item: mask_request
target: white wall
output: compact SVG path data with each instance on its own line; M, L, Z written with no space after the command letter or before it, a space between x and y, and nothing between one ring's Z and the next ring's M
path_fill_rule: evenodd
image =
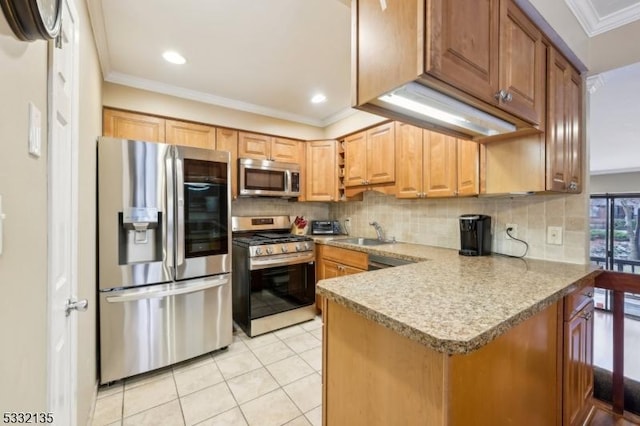
M634 172L630 173L620 173L597 175L591 175L591 185L590 190L591 194L602 194L633 193L640 194L640 172Z
M11 36L4 15L0 14L0 144L0 193L5 214L3 252L0 259L0 341L3 345L0 354L0 411L42 411L46 410L47 289L47 145L43 143L42 157L38 158L30 157L27 150L28 102L33 102L42 113L43 121L42 135L47 135L47 43L41 41L30 43L21 42Z
M46 412L47 348L47 142L47 43L43 41L27 43L14 38L2 14L0 14L0 168L0 194L3 198L3 209L7 216L5 221L4 252L0 257L0 339L2 346L0 353L0 412L11 411ZM90 310L78 316L78 422L85 425L88 418L96 382L95 330L95 138L101 127L100 73L84 1L76 1L80 23L80 114L79 179L80 225L78 271L79 296L90 300ZM31 101L41 110L43 121L43 149L41 158L30 157L27 152L27 104Z
M103 83L103 102L104 106L193 121L214 125L304 140L323 139L325 134L321 128L283 120L275 119L260 115L184 99L110 83Z

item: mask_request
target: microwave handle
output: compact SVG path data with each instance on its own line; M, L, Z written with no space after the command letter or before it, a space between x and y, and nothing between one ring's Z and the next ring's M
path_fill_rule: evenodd
M184 232L185 232L184 219L184 187L183 164L183 159L176 155L175 163L176 167L175 173L176 179L176 204L175 202L176 214L176 267L181 266L184 262L185 237Z
M290 173L292 173L288 170L286 170L284 174L284 192L288 194L289 193L291 192L290 181L291 181L290 177Z

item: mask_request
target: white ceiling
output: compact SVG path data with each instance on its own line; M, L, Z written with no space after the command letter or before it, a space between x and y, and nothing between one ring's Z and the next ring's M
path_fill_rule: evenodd
M350 114L350 0L271 0L267 1L235 0L87 0L105 80L112 82L322 127ZM186 57L187 63L181 66L171 65L160 57L165 50L176 50ZM310 104L310 98L319 91L327 96L327 101L320 104Z

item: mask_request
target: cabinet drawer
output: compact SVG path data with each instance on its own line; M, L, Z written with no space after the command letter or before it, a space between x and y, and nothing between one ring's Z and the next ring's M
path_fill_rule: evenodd
M341 264L364 270L368 270L368 256L366 253L330 246L325 246L322 255L324 259L330 259Z
M565 297L564 317L565 321L569 321L572 318L589 303L593 301L594 291L594 282L591 280Z

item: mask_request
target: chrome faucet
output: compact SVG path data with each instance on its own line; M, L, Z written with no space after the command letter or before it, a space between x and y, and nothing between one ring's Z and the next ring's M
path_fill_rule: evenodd
M374 227L377 234L377 236L378 240L383 241L385 241L384 230L383 232L382 226L376 221L372 221L374 222L370 222L369 224Z

